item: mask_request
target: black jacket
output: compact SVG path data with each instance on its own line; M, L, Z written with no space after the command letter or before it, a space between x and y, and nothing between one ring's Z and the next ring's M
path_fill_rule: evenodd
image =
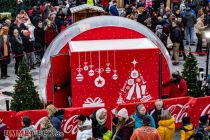
M179 27L180 26L175 26L177 27L172 28L171 36L171 40L173 43L177 42L175 43L180 43L181 41L181 31Z
M24 51L23 45L17 41L15 37L13 36L11 40L12 40L11 43L12 52L16 55L20 55L23 54L23 49Z
M44 29L39 27L36 27L34 30L35 41L37 45L38 43L39 47L37 48L44 47Z
M23 36L22 35L22 39L24 50L26 53L29 53L33 51L33 47L31 42L29 41L29 37Z
M106 126L106 123L102 125L99 124L96 118L96 113L97 109L90 117L92 121L92 127L93 137L96 138L102 138L103 134L102 135L101 129Z
M194 15L190 14L189 15L185 14L187 15L183 17L183 22L185 27L194 27L194 25L196 22L196 17Z
M158 122L160 118L159 117L161 114L163 110L165 110L163 107L159 112L156 108L155 106L154 108L150 110L149 114L154 118L156 128L158 128L159 124L158 126Z

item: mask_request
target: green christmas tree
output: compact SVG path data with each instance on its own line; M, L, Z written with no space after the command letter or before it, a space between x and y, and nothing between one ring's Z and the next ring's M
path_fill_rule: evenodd
M27 110L31 110L38 109L42 108L42 106L41 102L39 98L38 91L37 93L36 88L33 82L33 80L31 74L29 73L29 69L25 61L24 61L20 64L19 69L19 71L18 71L16 83L14 87L13 99L11 103L11 110L18 111Z
M198 70L197 61L195 57L191 52L191 49L185 61L184 66L184 70L182 71L182 75L185 80L186 80L188 88L188 96L196 97L200 97L204 95L203 91L201 89L200 81L198 81Z

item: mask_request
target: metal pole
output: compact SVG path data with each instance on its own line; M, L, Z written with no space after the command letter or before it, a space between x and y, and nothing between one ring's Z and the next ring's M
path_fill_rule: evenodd
M208 73L209 63L209 42L207 42L207 56L206 60L207 58L206 63L206 81L208 77Z
M159 99L163 98L161 97L162 93L162 54L160 51L159 56L159 75L158 73L159 77L159 82L158 80L159 84Z
M9 100L6 100L6 110L9 111Z

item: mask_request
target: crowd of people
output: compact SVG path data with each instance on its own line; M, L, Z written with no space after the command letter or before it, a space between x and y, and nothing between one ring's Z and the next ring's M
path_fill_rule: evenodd
M155 100L155 106L149 112L143 104L139 104L136 106L136 110L133 114L129 116L126 108L123 108L116 112L112 120L112 128L110 131L107 126L108 122L107 116L109 112L104 108L99 109L95 111L89 116L82 114L78 115L76 119L77 121L77 129L76 140L173 140L175 136L175 119L169 111L165 108L162 99ZM41 121L39 131L35 131L37 130L33 124L32 126L30 117L26 116L22 117L22 132L29 132L26 134L32 134L25 136L23 135L18 137L18 140L62 140L64 135L61 128L62 123L64 116L65 111L61 109L57 109L54 105L47 106L48 116L44 117ZM182 125L178 132L180 133L180 137L177 139L184 140L209 140L210 136L210 115L206 114L199 118L197 127L193 126L188 116L183 116L182 121ZM3 120L0 120L0 139L5 140L4 131L8 129L6 124L3 123Z
M196 50L200 55L203 55L202 50L203 44L203 31L209 23L210 15L210 5L208 0L172 0L170 6L166 5L166 0L123 0L125 7L120 11L117 6L119 1L115 0L49 0L45 2L38 1L33 5L31 9L27 10L29 8L24 5L23 0L17 0L17 6L15 14L16 15L12 20L6 19L2 19L0 26L0 51L1 73L1 79L5 79L10 76L7 72L7 68L11 57L15 57L15 75L18 71L19 63L24 59L25 59L30 69L34 69L36 64L39 64L47 47L55 37L58 34L68 26L72 24L72 16L70 8L83 4L95 5L103 7L105 11L104 15L122 16L136 21L148 27L158 36L165 46L171 56L174 65L178 65L180 57L186 58L184 45L197 45Z

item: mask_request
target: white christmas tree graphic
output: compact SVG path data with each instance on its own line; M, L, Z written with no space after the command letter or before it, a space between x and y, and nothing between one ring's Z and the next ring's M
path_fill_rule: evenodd
M134 99L132 98L133 96L135 100L136 99L138 99L142 102L144 102L152 99L151 95L147 92L146 81L144 81L144 79L141 73L140 74L136 68L136 66L138 62L134 59L132 62L132 63L134 66L132 71L130 72L129 77L125 82L123 88L122 88L118 99L117 104L124 103L123 99L122 98L122 94L126 94L126 100L130 101L130 100Z

